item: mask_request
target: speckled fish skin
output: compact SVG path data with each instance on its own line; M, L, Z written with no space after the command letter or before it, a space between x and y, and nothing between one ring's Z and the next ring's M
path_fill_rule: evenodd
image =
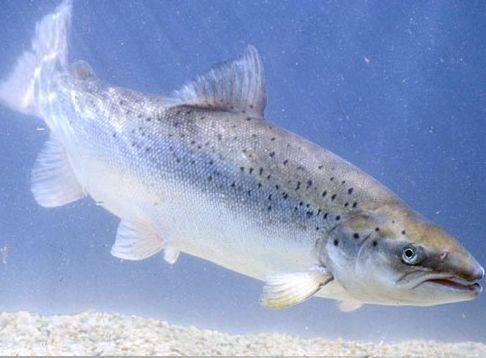
M325 233L362 207L385 201L396 201L395 197L372 179L331 153L293 134L272 125L264 120L240 113L223 112L181 105L165 109L163 98L145 97L137 93L105 86L94 79L92 83L82 82L66 77L60 86L59 95L69 101L74 92L79 101L73 101L76 111L65 116L71 118L71 128L77 139L66 139L68 143L82 142L90 145L73 148L72 162L87 193L121 218L138 218L166 232L167 240L181 249L200 256L206 256L197 245L207 246L210 237L222 232L232 233L223 239L234 248L237 241L248 241L247 234L249 227L261 232L258 239L268 250L264 255L275 255L275 247L280 241L299 249L291 255L306 257L302 260L306 268L309 264L307 255L314 256L314 248ZM87 113L96 113L96 121L86 126ZM198 231L203 231L202 243L194 239ZM236 267L245 267L250 259L241 257L245 262L237 263ZM208 212L214 223L207 222L207 213L199 220L201 212ZM181 226L194 226L189 229L174 227L171 223L180 222ZM233 225L240 226L241 232L235 232ZM233 265L235 257L223 266ZM227 216L223 220L212 212ZM250 274L262 277L252 273L254 265L249 266Z
M64 1L58 9L39 24L32 51L20 59L14 72L0 87L0 101L11 108L43 118L51 132L51 138L34 166L32 190L38 202L47 207L63 205L88 195L121 220L112 254L124 259L144 259L164 249L166 261L174 263L180 251L197 256L243 274L263 280L276 274L264 291L264 305L275 308L286 307L314 295L358 303L403 304L426 305L473 299L481 290L477 282L485 271L456 240L412 211L384 186L334 154L263 119L266 100L261 60L255 48L249 47L241 58L224 64L167 97L148 95L103 84L84 61L68 66L66 37L71 11L71 1ZM461 285L449 282L449 278L462 279ZM21 85L23 78L31 78Z

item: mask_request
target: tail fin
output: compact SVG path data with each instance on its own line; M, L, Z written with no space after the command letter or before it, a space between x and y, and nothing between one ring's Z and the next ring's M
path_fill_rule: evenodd
M23 53L18 59L14 69L7 78L6 80L0 82L0 104L4 105L12 109L25 114L40 116L36 93L38 89L38 84L46 83L55 71L61 70L67 68L67 58L68 54L67 45L67 39L71 15L72 4L72 0L64 0L56 9L53 13L44 17L37 25L35 35L32 42L32 49Z

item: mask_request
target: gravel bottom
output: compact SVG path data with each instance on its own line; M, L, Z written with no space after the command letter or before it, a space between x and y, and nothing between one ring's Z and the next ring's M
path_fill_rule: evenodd
M411 341L395 344L378 344L339 340L328 340L323 338L305 339L279 334L262 334L232 335L215 331L172 325L166 322L134 316L89 312L82 313L77 315L43 316L26 312L0 313L0 355L172 355L245 355L300 356L304 355L319 356L381 356L474 357L486 357L486 344L470 342L458 343L443 343L431 341Z

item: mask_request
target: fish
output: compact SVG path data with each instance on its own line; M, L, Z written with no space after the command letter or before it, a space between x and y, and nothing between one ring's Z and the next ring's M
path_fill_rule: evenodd
M33 165L31 189L36 202L46 208L58 207L88 197L120 219L111 255L124 260L141 260L160 253L169 264L175 264L181 252L195 256L263 282L260 304L273 309L287 308L315 296L337 300L342 311L352 311L365 304L427 306L471 300L480 294L484 269L455 238L410 208L388 188L337 155L266 120L263 115L267 100L262 59L254 46L249 45L241 56L218 65L168 95L146 94L104 83L85 61L69 62L68 39L73 2L66 0L37 24L31 48L19 57L13 70L0 84L0 103L14 111L41 119L51 135Z

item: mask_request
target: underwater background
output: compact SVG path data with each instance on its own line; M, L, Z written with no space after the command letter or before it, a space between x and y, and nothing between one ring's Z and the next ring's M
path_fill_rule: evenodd
M421 1L399 2L361 1L74 1L72 32L70 38L70 60L83 59L89 62L100 79L114 85L157 94L169 93L218 62L240 55L247 44L253 44L260 50L266 73L268 102L265 119L305 137L348 160L389 187L415 209L459 239L484 267L486 258L486 1ZM161 254L140 262L123 261L109 255L119 220L88 199L55 209L45 209L36 204L30 191L30 169L48 134L41 121L1 108L0 114L0 312L24 310L45 314L74 313L87 310L133 314L235 333L274 331L308 337L316 336L379 341L394 341L415 338L449 341L473 340L486 343L486 296L482 294L473 301L433 307L389 307L368 305L352 313L340 313L335 301L315 298L287 310L271 311L258 305L262 283L185 254L172 267L163 261ZM5 77L22 51L29 49L36 22L53 10L59 1L2 1L0 12L0 78Z

